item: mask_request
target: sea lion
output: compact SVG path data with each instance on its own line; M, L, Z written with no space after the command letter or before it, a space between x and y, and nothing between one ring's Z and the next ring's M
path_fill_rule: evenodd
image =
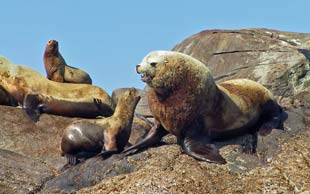
M149 109L146 92L145 90L137 89L137 92L140 97L141 95L141 98L135 110L135 113L138 115L142 116L146 118L153 118L153 116ZM115 107L119 99L129 88L118 88L113 91L111 97L112 103L112 107Z
M226 163L225 159L219 154L219 150L212 145L212 138L219 137L223 135L250 131L259 124L259 132L264 135L273 129L281 127L281 108L273 98L272 94L267 88L256 82L246 79L239 79L231 80L216 84L208 68L203 63L192 57L181 53L169 51L154 51L145 56L141 63L136 66L137 73L142 75L141 80L147 84L148 102L155 119L154 127L150 131L144 140L139 143L128 148L123 152L150 146L161 140L161 138L169 132L177 136L178 142L187 154L199 160L222 164Z
M84 84L80 84L60 83L48 80L40 74L30 68L13 64L3 57L0 57L0 84L18 103L22 105L26 113L35 121L37 121L39 116L42 112L56 115L78 117L94 118L99 115L106 116L112 115L113 111L111 107L111 100L107 92L100 88L92 85ZM101 100L101 110L99 110L92 100L95 98Z
M92 81L90 77L86 72L76 68L67 65L64 59L60 53L59 50L58 42L55 40L49 40L46 46L43 58L44 64L48 79L53 81L60 82L73 83L77 83L92 84Z
M0 87L0 105L15 106L17 106L17 103L11 95L1 86Z
M74 122L65 128L61 143L61 155L67 157L69 164L76 164L79 157L90 156L101 152L106 153L115 153L123 151L124 147L128 142L131 131L135 108L141 96L136 96L136 89L132 88L126 92L120 99L117 105L114 113L111 117L92 120L87 120L85 119Z

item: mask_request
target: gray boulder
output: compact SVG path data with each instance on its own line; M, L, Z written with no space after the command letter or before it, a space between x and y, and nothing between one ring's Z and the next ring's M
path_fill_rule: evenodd
M310 68L309 64L310 54L310 34L284 32L267 29L243 29L241 30L208 30L192 35L173 48L174 51L182 52L196 58L206 64L210 69L217 81L222 81L235 78L248 78L259 82L272 90L275 95L282 96L291 96L310 88Z

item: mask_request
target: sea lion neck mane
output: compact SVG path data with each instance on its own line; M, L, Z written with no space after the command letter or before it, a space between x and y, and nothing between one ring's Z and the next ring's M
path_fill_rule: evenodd
M212 111L214 101L218 94L216 85L208 68L196 59L187 57L183 54L175 52L159 51L155 51L147 55L137 67L142 75L142 81L146 82L148 86L147 92L151 111L155 116L164 110L167 117L161 117L161 123L166 129L170 129L172 134L179 135L181 129L182 129L195 120L198 116ZM175 120L175 122L167 122L171 120ZM208 96L208 98L204 98L204 96ZM174 116L178 114L178 118Z

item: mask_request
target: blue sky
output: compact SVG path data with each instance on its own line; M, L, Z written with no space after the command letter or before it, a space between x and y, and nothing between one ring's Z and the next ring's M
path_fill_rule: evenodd
M45 75L42 58L46 42L50 39L55 39L59 41L60 52L66 60L67 64L87 71L91 76L94 84L101 87L110 93L116 88L125 87L134 87L143 88L145 84L140 81L140 77L135 73L134 68L149 51L156 50L170 50L177 44L189 36L207 29L224 29L257 28L261 27L287 31L310 33L310 16L309 11L310 1L306 0L293 1L283 0L274 1L266 0L253 1L245 0L223 1L193 0L189 1L181 0L156 0L151 1L141 0L122 1L116 0L111 1L97 0L88 1L74 0L55 0L51 1L35 0L21 1L11 0L1 2L0 16L1 20L0 47L0 54L6 57L15 63L28 66Z

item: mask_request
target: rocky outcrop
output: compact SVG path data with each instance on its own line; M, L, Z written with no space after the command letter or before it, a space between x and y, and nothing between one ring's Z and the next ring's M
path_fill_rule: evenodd
M286 104L286 119L284 125L284 130L275 130L266 137L246 135L226 141L214 143L220 148L221 153L229 162L225 165L216 165L198 161L182 153L177 145L174 137L168 136L165 140L166 144L155 148L151 148L126 158L126 165L135 166L134 170L130 169L128 174L106 178L95 186L80 190L79 193L136 193L140 192L151 193L184 193L188 192L197 193L306 193L310 188L309 176L310 172L310 157L309 152L310 144L308 140L310 136L309 75L309 66L310 34L290 33L264 29L246 29L244 30L216 30L204 31L188 38L173 49L190 55L200 60L209 66L217 81L221 81L234 78L247 78L258 81L272 90L275 95L287 97L280 100ZM251 144L256 141L256 154L243 153L252 149Z
M214 142L228 163L224 165L219 165L198 161L182 152L176 142L176 138L170 135L166 136L161 145L127 156L120 154L116 154L110 157L97 156L89 159L75 166L66 166L66 160L59 155L59 145L63 130L67 125L78 118L69 118L44 114L40 118L39 122L33 123L25 116L20 108L0 106L0 193L71 193L76 191L79 193L219 193L308 193L310 189L310 121L309 60L310 36L307 34L289 33L263 29L248 29L237 31L224 31L220 30L204 31L189 38L174 48L191 55L207 63L219 81L232 78L243 77L257 80L273 90L275 94L294 98L282 98L281 103L285 105L284 124L284 130L274 130L267 136L262 137L255 134L248 134L225 141ZM151 127L149 122L140 117L135 117L132 127L132 133L129 141L133 144L141 139ZM141 90L142 98L136 109L137 116L146 116L150 114L147 104L145 92ZM117 89L112 96L114 103L126 89ZM248 153L252 148L256 148L256 153Z
M45 182L58 175L58 171L66 164L66 160L59 155L59 144L62 135L62 131L66 125L73 121L75 119L43 114L39 122L35 123L29 120L27 116L23 114L21 108L18 108L6 106L0 106L0 161L0 193L27 193L33 191L39 191Z
M288 96L296 95L300 92L305 90L310 87L310 68L309 64L310 54L310 34L294 33L265 29L245 29L241 30L207 30L191 36L173 48L176 51L185 53L194 57L207 64L217 81L221 81L236 78L248 78L259 82L271 89L275 95Z
M0 149L0 193L27 193L31 191L35 192L36 191L40 190L42 186L46 181L52 177L56 176L51 168L46 164L44 162L9 151Z
M230 141L220 142L216 144L222 144L221 153L227 160L229 164L223 165L218 165L204 162L200 162L182 153L174 138L170 136L165 139L166 144L156 148L152 148L134 155L127 157L126 162L122 161L124 169L128 169L126 174L108 177L93 187L82 189L77 193L137 193L141 192L146 193L186 193L189 191L193 193L284 193L301 193L310 190L310 155L309 151L310 147L310 141L309 114L300 109L288 111L288 118L285 123L285 131L274 131L269 135L265 137L258 137L257 141L257 152L253 154L242 153L243 147L251 138L248 134Z
M117 155L107 159L95 157L76 167L66 168L66 159L60 156L60 144L64 129L69 124L79 118L68 118L54 115L42 114L38 122L34 123L24 114L21 108L5 106L0 106L0 164L0 193L26 193L49 192L59 188L58 192L62 191L77 190L81 188L93 185L106 177L125 172L126 171L115 169L114 163L119 160L122 155L118 156ZM132 132L129 142L133 144L140 140L148 131L151 126L148 122L136 117L132 125ZM101 172L97 177L92 173ZM82 181L78 183L74 178ZM59 184L56 180L61 180ZM70 180L75 181L73 184Z

